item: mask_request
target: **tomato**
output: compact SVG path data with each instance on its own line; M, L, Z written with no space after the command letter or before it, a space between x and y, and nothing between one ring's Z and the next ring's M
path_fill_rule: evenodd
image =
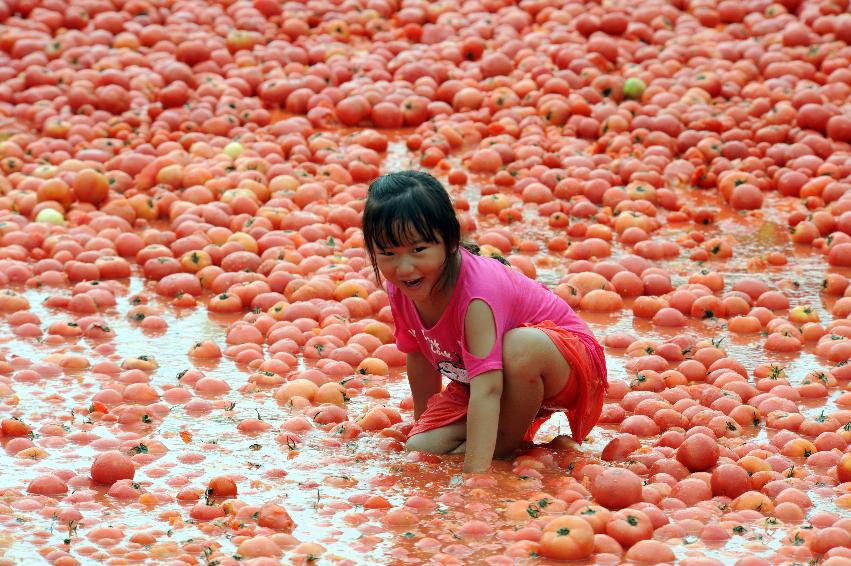
M210 480L208 487L208 492L211 497L237 497L237 485L233 480L225 476L219 476Z
M29 435L32 431L31 427L19 419L17 418L7 418L0 421L0 431L5 436L16 437Z
M625 559L637 562L656 563L672 563L677 561L673 551L669 545L663 542L655 540L641 540L630 547L626 553Z
M132 480L135 474L135 467L129 456L117 451L108 451L100 454L95 458L91 465L91 477L95 482L110 485L119 480L126 479Z
M358 124L370 115L371 109L369 101L364 96L356 95L343 99L337 103L336 108L337 116L344 125L353 126Z
M651 538L654 530L652 523L647 515L639 510L631 509L624 509L613 514L606 527L606 533L626 548L630 547L639 541Z
M576 516L565 515L551 520L543 527L543 534L540 541L540 554L545 557L560 560L579 560L588 558L594 550L594 532L588 522Z
M607 524L611 516L611 512L604 507L597 505L586 505L576 510L575 515L587 521L592 528L596 534L605 533Z
M72 186L73 193L77 200L94 204L99 204L107 198L109 193L109 184L106 176L92 169L82 169L74 179Z
M677 459L692 471L702 471L710 468L717 462L719 454L718 444L715 439L703 434L699 433L690 436L677 448Z
M271 503L267 503L261 507L257 515L257 524L262 527L270 528L278 531L291 532L295 525L286 509L280 505Z
M836 466L838 479L842 482L846 482L851 481L851 455L845 453L840 459Z

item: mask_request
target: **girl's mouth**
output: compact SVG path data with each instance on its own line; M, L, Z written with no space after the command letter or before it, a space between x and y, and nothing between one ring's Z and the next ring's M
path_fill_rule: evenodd
M425 279L421 277L419 278L401 282L405 288L411 289L415 289L419 288L424 280Z

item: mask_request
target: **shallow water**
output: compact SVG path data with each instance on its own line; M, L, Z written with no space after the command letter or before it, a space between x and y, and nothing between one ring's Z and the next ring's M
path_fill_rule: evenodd
M25 499L8 492L0 500L12 506L12 512L0 516L0 525L15 537L0 537L0 550L5 558L23 562L35 561L41 548L60 545L69 537L71 554L92 562L122 555L138 546L125 541L134 531L158 532L158 542L148 550L154 563L178 552L162 543L173 540L180 547L192 540L233 555L235 529L218 523L194 524L187 515L191 504L176 502L173 477L184 477L187 485L203 489L210 478L228 473L237 480L240 501L259 505L272 500L283 504L296 522L295 537L324 545L328 561L350 559L355 563L421 563L442 552L470 564L503 552L507 544L496 533L519 526L500 513L506 503L539 492L555 493L565 472L561 467L543 469L541 480L517 478L508 462L495 462L499 487L471 494L465 487L449 487L449 478L460 470L460 456L421 461L407 454L383 449L381 436L365 434L353 441L335 441L319 430L305 434L297 456L287 459L287 447L276 441L274 432L286 418L301 412L276 403L270 389L241 394L248 370L225 358L213 363L193 363L186 354L194 343L207 338L222 344L227 324L235 318L209 315L203 306L191 309L164 308L168 329L161 333L145 332L125 316L132 296L143 292L157 302L152 286L136 276L123 283L117 306L103 313L115 332L114 351L82 338L56 347L15 337L6 323L0 325L0 351L9 360L19 357L38 363L53 351L81 352L93 364L105 359L121 360L140 355L153 355L159 364L149 383L158 390L177 383L179 371L194 367L230 383L231 391L212 398L216 406L208 415L191 415L178 404L159 422L118 427L90 421L72 411L88 404L105 378L88 371L65 372L31 383L12 382L24 419L36 428L42 423L60 421L71 431L87 430L105 439L120 439L125 431L160 440L169 451L140 466L135 479L145 491L162 494L167 501L155 507L107 496L105 488L97 487L83 510L84 518L73 532L48 515L30 511ZM830 320L829 305L818 292L826 267L820 255L789 244L781 219L745 217L726 210L718 224L705 229L707 237L722 233L737 239L736 256L726 263L710 262L709 267L724 273L728 285L747 274L746 259L780 249L790 256L790 265L761 273L773 286L781 285L793 304L811 304L824 320ZM722 320L691 321L685 329L665 330L633 317L629 304L616 316L581 313L599 338L613 332L626 332L647 340L663 341L682 332L722 340L722 346L750 371L768 359L785 365L792 384L797 384L810 369L829 366L808 348L796 356L773 355L762 349L763 336L731 336ZM23 492L33 476L63 468L85 477L97 450L92 446L49 447L44 460L22 460L0 452L0 465L6 470L0 487ZM785 530L756 524L724 545L707 547L694 536L671 542L679 558L702 553L729 561L744 553L766 553L778 547ZM397 529L382 526L383 510L365 510L347 500L354 494L381 494L396 508L413 494L437 500L437 510L420 513L418 525ZM599 426L574 457L563 449L553 451L560 463L598 454L617 433L617 425ZM25 289L25 294L43 324L73 318L69 313L46 307L42 300L64 289ZM85 538L90 529L107 524L124 527L127 537L115 546L100 549ZM375 379L391 393L387 405L394 407L409 394L405 378L396 370L389 380ZM670 271L675 287L697 269L693 262L682 256L659 264ZM530 205L520 235L544 241L550 230L532 219L538 214ZM240 434L235 427L243 418L262 418L274 427L269 432L253 435ZM538 279L553 287L566 272L567 262L559 259L539 271ZM607 351L610 381L629 379L622 353ZM389 170L410 166L403 143L393 142L385 164ZM458 534L462 523L472 519L487 521L494 533L473 537ZM556 415L542 430L539 442L568 432L565 418ZM801 410L807 416L833 410L839 391L834 389L826 401L806 404ZM815 510L838 511L830 496L811 493ZM364 396L355 396L348 405L349 416L360 414L369 404ZM679 238L685 229L671 225L659 231L657 238ZM462 193L473 205L479 196L477 184L471 181ZM747 433L758 443L771 437L764 426ZM345 521L352 513L363 513L359 526ZM326 483L334 475L342 486ZM199 459L188 464L186 455Z

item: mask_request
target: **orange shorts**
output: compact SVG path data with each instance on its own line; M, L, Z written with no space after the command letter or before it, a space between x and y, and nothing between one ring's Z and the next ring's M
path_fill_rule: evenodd
M602 348L599 353L589 352L585 344L571 331L555 325L548 320L538 324L525 324L524 326L538 328L547 334L562 354L572 369L565 388L552 397L544 400L537 416L527 431L524 440L531 441L538 430L554 412L561 411L566 413L571 429L571 435L576 442L581 443L599 419L607 385L605 366L594 362L594 358L602 360ZM466 417L469 399L469 385L451 380L445 389L429 399L426 409L410 430L408 437L451 424Z

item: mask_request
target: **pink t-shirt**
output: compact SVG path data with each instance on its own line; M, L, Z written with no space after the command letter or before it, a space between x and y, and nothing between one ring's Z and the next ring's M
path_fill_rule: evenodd
M526 323L536 324L548 320L573 332L585 345L596 367L604 367L603 351L588 327L566 303L541 283L531 279L492 258L477 256L462 248L461 270L450 302L436 324L430 328L425 327L414 303L389 281L385 282L396 328L395 333L397 347L404 353L422 352L444 376L462 383L469 383L473 377L491 370L502 369L502 341L505 333ZM496 324L496 341L489 355L480 358L473 355L467 348L465 337L465 319L468 306L473 299L479 299L490 305Z

